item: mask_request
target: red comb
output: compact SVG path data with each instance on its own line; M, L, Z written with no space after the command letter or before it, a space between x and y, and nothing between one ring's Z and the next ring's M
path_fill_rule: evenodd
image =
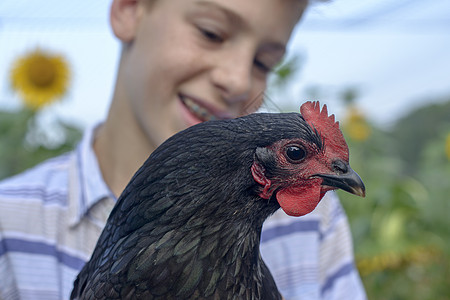
M309 101L301 105L300 112L304 119L312 126L319 130L323 126L330 127L334 127L339 130L339 122L335 122L335 118L334 114L328 117L328 113L326 103L323 107L322 112L320 109L320 104L317 100L313 102Z
M319 132L323 139L327 147L332 147L334 151L341 152L348 159L348 147L341 131L339 128L339 122L336 122L334 114L328 115L327 107L325 104L321 110L319 101L315 101L313 102L309 101L300 106L300 112L303 117L308 124Z

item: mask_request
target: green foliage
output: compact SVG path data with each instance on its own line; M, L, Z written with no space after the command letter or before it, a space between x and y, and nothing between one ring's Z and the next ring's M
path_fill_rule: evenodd
M274 69L270 82L270 87L273 88L281 89L285 88L299 71L301 67L303 60L301 56L291 56L293 57L286 58L278 65Z
M391 133L394 138L399 141L395 145L395 150L394 154L402 157L406 163L403 172L407 174L416 174L418 171L420 160L427 145L437 138L441 132L450 126L450 101L438 104L433 104L419 108L407 115L397 122ZM408 145L409 147L405 149L404 145Z
M445 153L445 140L450 131L450 102L440 105L432 105L412 112L401 120L390 130L384 131L372 125L370 138L364 142L353 140L346 135L349 144L352 168L358 172L365 182L367 195L364 200L345 193L339 194L349 218L353 234L358 267L370 299L450 299L450 219L447 215L450 211L450 160Z
M38 112L25 109L14 112L8 112L0 111L0 179L19 173L27 169L48 158L56 156L72 149L81 136L81 131L75 127L60 121L56 126L62 132L63 140L56 144L50 142L46 131L41 128L36 120Z

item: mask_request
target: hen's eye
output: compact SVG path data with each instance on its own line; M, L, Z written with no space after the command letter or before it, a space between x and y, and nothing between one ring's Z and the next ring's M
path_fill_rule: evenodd
M286 150L286 154L288 158L294 162L298 162L305 158L306 154L305 150L303 148L296 146L288 146Z

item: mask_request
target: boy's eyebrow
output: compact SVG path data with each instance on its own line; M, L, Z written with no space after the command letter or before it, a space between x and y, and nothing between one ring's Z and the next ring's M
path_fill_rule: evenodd
M264 45L263 49L270 52L280 52L283 56L286 52L286 46L280 43L274 42L270 42L272 43L268 43L265 47Z
M223 13L227 18L230 21L235 24L238 23L242 24L244 21L242 17L233 11L221 5L210 1L204 0L199 0L201 1L197 1L197 4L206 8L209 8L218 10Z
M228 8L216 3L206 0L201 0L197 2L197 4L205 7L218 10L222 12L232 24L238 24L242 25L246 24L244 19L240 15L229 9ZM287 46L282 43L276 42L271 42L265 47L267 50L274 51L279 51L283 53L287 52L286 51L286 47ZM246 0L241 0L244 1Z

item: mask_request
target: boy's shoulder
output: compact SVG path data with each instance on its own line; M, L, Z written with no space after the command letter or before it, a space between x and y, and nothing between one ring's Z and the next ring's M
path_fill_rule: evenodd
M0 201L10 201L16 198L24 201L28 200L35 201L40 200L49 203L62 202L59 204L65 204L69 181L70 165L72 153L67 153L57 157L51 158L42 162L35 166L23 172L0 181Z

